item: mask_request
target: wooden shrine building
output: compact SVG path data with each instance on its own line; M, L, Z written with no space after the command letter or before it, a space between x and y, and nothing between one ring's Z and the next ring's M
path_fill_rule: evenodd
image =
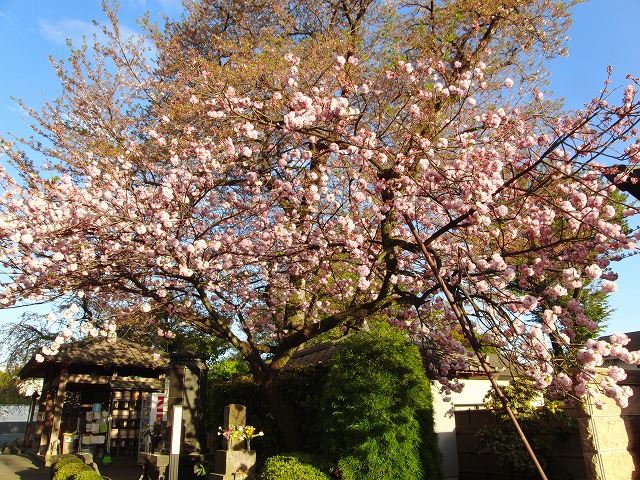
M141 435L148 426L148 418L145 425L143 402L153 392L164 392L169 354L118 338L108 339L100 337L62 345L57 354L45 357L43 363L31 358L20 371L20 378L43 378L43 385L38 404L33 439L40 455L48 456L80 449L96 450L136 454Z

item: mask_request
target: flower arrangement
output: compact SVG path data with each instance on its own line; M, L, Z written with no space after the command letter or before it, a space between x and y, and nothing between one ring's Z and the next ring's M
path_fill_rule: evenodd
M222 435L227 441L227 448L230 449L233 439L243 440L247 440L247 449L250 449L250 440L255 437L264 435L263 431L256 432L256 428L250 425L244 426L237 426L231 425L226 429L221 428L223 427L219 427L218 435Z
M248 440L257 436L263 436L265 432L261 431L260 431L256 433L256 428L250 425L248 425L244 427L243 432L243 438L247 439Z
M219 427L218 435L222 435L228 442L234 439L238 439L242 438L241 432L240 428L233 425L231 425L226 429L221 428L223 427Z

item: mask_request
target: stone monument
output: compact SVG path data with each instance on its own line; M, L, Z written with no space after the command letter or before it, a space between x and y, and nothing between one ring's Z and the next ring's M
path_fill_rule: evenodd
M232 436L224 441L225 450L216 450L214 473L210 475L210 480L250 480L254 477L256 458L255 451L247 449L247 441L243 438L237 438ZM243 405L237 404L234 404L225 406L222 430L228 431L246 426L246 409Z

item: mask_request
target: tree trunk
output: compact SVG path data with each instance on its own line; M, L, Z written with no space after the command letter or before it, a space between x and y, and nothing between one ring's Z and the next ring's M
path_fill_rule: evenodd
M284 445L287 451L301 451L303 444L303 438L302 433L298 425L295 421L291 410L285 401L275 382L277 374L273 372L266 381L261 382L259 385L260 390L266 400L267 405L275 420L281 437L284 441Z
M280 436L287 451L301 451L303 443L303 435L296 421L295 422L293 413L275 383L281 369L287 362L291 355L285 355L272 360L270 363L265 362L258 353L253 352L245 357L249 363L254 381L258 387L266 402L267 407L274 418Z

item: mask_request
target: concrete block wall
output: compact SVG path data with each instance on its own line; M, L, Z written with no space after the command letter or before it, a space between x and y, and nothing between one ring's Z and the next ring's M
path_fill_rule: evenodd
M601 397L605 404L605 409L597 409L593 400L585 401L577 413L577 418L586 471L588 480L640 480L640 371L627 371L628 377L623 383L629 385L635 393L630 399L628 407L624 409L619 408L612 399Z

